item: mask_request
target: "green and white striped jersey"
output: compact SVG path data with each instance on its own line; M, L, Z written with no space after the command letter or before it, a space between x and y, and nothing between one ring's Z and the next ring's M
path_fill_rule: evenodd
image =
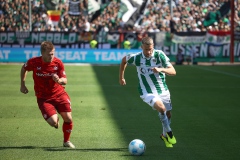
M162 94L168 90L167 83L166 85L165 73L155 73L150 69L154 67L159 67L159 68L163 67L165 68L172 65L169 59L162 50L153 50L152 56L148 58L146 58L142 52L141 52L134 54L130 54L126 56L126 59L128 64L132 64L136 66L138 75L139 82L139 86L138 88L140 95L149 94L158 94L158 95Z

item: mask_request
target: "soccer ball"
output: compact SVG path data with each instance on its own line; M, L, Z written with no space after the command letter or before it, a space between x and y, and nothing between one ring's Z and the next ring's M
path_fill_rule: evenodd
M136 155L138 156L143 155L146 149L146 145L145 144L142 140L138 139L136 139L132 140L129 144L129 148L128 146L129 151L132 155Z

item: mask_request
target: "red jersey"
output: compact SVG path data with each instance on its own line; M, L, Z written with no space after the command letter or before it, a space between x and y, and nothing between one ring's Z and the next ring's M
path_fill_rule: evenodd
M53 98L57 97L63 93L65 92L65 90L63 86L57 83L52 79L52 75L55 74L57 74L61 79L62 77L66 78L65 69L64 71L64 66L61 60L55 57L54 57L53 61L49 63L43 62L41 55L40 57L35 57L28 60L24 67L26 71L33 71L33 75L34 85L35 95L39 98L44 98L48 99L49 98Z

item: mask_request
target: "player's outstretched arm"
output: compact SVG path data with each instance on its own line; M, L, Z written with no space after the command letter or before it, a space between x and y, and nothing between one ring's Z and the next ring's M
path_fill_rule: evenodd
M24 68L24 64L21 69L20 76L20 82L21 80L20 85L20 92L24 93L25 94L29 93L28 92L28 90L26 86L25 85L25 81L27 74L27 72Z
M125 82L124 74L127 64L126 60L126 56L124 57L123 57L120 65L119 74L119 81L120 85L126 85L126 80Z

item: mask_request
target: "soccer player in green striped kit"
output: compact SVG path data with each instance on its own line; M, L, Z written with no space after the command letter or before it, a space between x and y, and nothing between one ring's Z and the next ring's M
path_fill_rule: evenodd
M120 65L119 76L119 81L120 85L126 85L126 81L124 77L124 73L127 66L127 64L131 64L135 65L137 69L137 73L139 81L139 85L138 89L142 100L152 107L153 110L157 110L159 113L159 117L163 127L163 133L159 136L165 143L166 147L173 147L173 144L176 144L176 139L173 134L172 130L170 126L171 120L171 114L172 106L170 97L170 93L166 83L165 74L173 76L177 74L169 59L163 51L154 49L154 43L152 37L144 37L142 40L142 52L134 54L130 54L124 57L123 58Z

